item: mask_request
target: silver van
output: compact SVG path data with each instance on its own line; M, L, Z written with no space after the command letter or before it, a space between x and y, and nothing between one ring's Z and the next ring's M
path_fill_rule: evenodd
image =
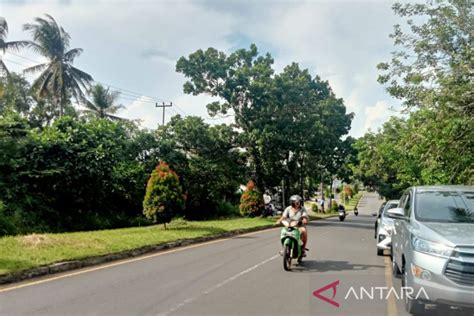
M425 303L436 304L442 307L451 306L463 307L471 311L474 306L474 186L421 186L408 188L402 196L398 207L387 211L389 216L394 219L394 228L392 235L393 274L402 278L402 287L410 289L412 293L419 293L422 289L427 297L416 297L405 295L405 308L409 313L416 314L423 311Z

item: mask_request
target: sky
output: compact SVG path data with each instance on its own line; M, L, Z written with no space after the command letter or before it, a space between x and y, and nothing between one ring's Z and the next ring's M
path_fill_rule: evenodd
M6 17L9 27L8 40L30 39L30 34L22 30L23 23L32 23L35 17L50 14L71 36L71 48L81 47L85 52L75 60L74 65L92 75L97 82L105 83L122 92L118 101L126 107L117 115L133 119L139 119L143 127L154 128L162 122L162 110L155 107L155 102L172 102L174 106L166 109L166 122L173 114L202 116L210 124L232 122L232 117L218 119L209 117L205 106L214 99L205 95L194 96L184 94L182 88L186 78L175 70L176 60L182 56L187 56L197 50L212 47L227 53L256 44L261 54L270 53L275 61L274 68L278 73L288 64L295 62L308 69L313 76L318 75L329 83L337 97L343 98L348 112L356 113L349 135L360 138L369 130L376 131L392 115L397 113L390 109L398 107L399 102L388 95L384 87L377 82L378 71L375 66L380 62L389 61L394 47L389 35L393 29L393 25L402 22L391 12L392 1L332 0L319 1L245 0L226 1L222 0L143 0L133 1L113 0L91 1L44 0L34 1L22 0L10 1L0 0L0 16ZM17 71L45 60L31 52L24 51L16 54L7 53L3 58L10 70ZM35 77L27 76L30 81Z

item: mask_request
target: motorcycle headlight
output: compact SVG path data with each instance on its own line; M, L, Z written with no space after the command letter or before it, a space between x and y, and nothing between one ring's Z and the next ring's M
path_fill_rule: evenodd
M414 250L420 252L442 257L449 257L451 254L453 250L454 249L450 247L443 244L432 242L415 237L412 237L412 245Z

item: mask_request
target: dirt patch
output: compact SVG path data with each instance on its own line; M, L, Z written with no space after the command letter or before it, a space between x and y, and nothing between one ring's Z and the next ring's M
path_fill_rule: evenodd
M19 240L24 246L37 248L37 247L53 245L54 244L54 240L46 235L44 234L30 234L32 235L28 235L20 237L19 236Z

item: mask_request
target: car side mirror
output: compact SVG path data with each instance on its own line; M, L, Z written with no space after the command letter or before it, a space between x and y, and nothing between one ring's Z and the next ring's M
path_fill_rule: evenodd
M387 212L388 217L394 219L404 219L406 218L405 213L403 208L391 208L393 209L389 209Z

